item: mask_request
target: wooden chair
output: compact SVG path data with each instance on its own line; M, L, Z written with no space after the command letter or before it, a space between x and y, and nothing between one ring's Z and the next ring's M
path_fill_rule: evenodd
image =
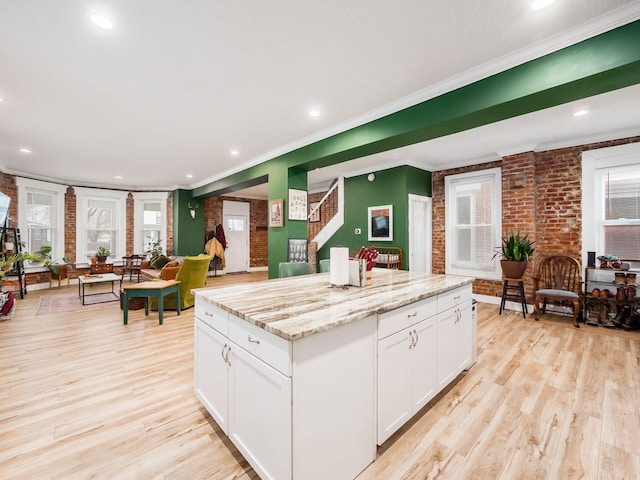
M123 270L122 277L121 281L123 281L126 275L129 274L129 280L132 281L133 276L136 275L137 277L137 282L140 282L140 274L142 265L142 261L145 259L145 255L138 255L134 254L132 255L123 257Z
M547 304L552 303L572 307L574 326L579 329L578 318L580 310L581 282L581 266L579 261L572 257L561 255L553 255L545 258L540 262L537 273L533 279L534 293L535 297L534 301L535 305L534 318L538 320L541 312L546 313Z

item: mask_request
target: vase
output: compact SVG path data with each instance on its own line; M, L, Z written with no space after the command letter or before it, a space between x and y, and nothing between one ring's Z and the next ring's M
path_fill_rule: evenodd
M501 260L501 265L503 276L509 278L518 279L522 278L527 268L528 262L526 261L521 261Z

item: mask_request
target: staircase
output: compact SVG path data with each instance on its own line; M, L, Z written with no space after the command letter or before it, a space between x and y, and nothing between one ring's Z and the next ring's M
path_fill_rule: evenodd
M310 211L308 225L308 236L310 243L315 243L317 249L321 248L337 231L344 223L344 177L339 177L333 184L321 200L316 208ZM319 221L311 221L315 218L319 218Z

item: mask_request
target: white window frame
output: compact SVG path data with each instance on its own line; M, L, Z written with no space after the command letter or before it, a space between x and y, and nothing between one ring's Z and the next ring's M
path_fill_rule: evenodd
M27 196L29 192L51 194L54 198L52 215L53 215L54 234L53 249L51 253L51 258L56 259L64 257L65 251L65 194L68 186L53 183L29 179L21 177L16 177L16 184L18 191L18 226L23 236L27 234ZM29 265L25 265L25 271L35 271L44 268L37 264ZM22 241L27 241L27 237L22 237ZM30 251L30 245L25 248Z
M594 251L598 255L612 252L604 252L604 195L602 189L602 176L606 169L621 167L634 166L640 165L640 143L629 144L582 152L582 265L587 266L587 251ZM616 221L607 221L606 224L620 224L637 225L637 221L628 221L618 220Z
M493 261L493 269L489 271L475 269L471 266L464 268L454 266L455 238L455 228L456 214L454 199L454 187L462 182L471 181L480 178L488 178L493 182L492 195L493 212L492 213L493 247L500 247L502 234L502 182L501 167L445 176L445 270L446 274L471 276L491 280L501 280L501 274L500 265L498 259Z
M161 207L160 244L166 253L167 209L168 192L137 192L133 193L134 205L134 248L133 254L141 254L145 252L145 248L147 241L144 237L143 233L144 229L144 204L149 203L156 202L160 203Z
M116 218L115 222L117 226L116 243L117 248L116 251L111 251L111 260L119 259L125 255L126 247L126 201L128 196L128 192L91 188L75 187L76 197L77 202L76 209L76 260L77 264L87 264L88 255L87 246L87 221L86 216L88 205L88 201L92 199L111 200L116 202Z

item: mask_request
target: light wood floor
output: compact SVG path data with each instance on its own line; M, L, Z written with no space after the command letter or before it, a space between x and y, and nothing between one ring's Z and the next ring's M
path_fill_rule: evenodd
M157 313L145 318L143 310L130 312L129 326L124 326L117 302L95 311L35 316L40 294L77 293L74 285L54 291L31 292L20 302L14 318L0 323L0 478L5 479L165 479L253 479L258 478L193 395L193 308L178 316L168 311L163 327L157 324ZM479 362L451 388L380 448L377 460L357 479L636 479L640 478L640 333L614 331L585 326L574 330L569 319L549 316L539 322L512 311L498 316L498 306L480 304L478 330ZM264 279L265 273L209 278L209 285Z

